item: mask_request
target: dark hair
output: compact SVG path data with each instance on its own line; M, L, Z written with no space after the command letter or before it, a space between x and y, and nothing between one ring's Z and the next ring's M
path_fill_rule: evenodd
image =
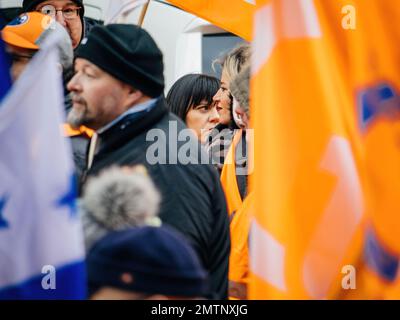
M188 74L177 80L169 91L166 99L167 101L168 109L184 121L186 120L186 116L191 107L198 105L204 100L211 104L214 96L219 89L220 81L215 77L202 74Z

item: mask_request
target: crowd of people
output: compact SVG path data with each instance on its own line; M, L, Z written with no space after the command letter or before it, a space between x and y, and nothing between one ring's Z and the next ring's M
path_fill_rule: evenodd
M85 22L83 2L78 0L24 0L21 14L2 29L1 36L12 59L11 77L15 82L49 36L58 32L61 36L58 45L60 70L64 86L66 121L63 134L71 141L80 197L79 202L85 239L89 297L93 299L246 299L248 278L248 239L251 215L251 191L247 182L251 173L248 154L250 119L249 87L251 48L249 44L242 44L222 57L215 57L222 70L221 79L202 74L189 74L179 78L165 96L163 55L152 37L143 29L135 25L117 24L90 26ZM151 160L149 150L154 150L155 135L158 147Z

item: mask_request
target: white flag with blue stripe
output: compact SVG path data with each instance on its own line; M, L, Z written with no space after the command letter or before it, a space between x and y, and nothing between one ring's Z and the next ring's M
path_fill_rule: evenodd
M63 98L61 77L57 64L57 48L42 49L35 57L0 105L0 299L85 299L85 275L83 239L80 222L76 208L76 192L70 146L67 140L62 136L61 125L63 118Z

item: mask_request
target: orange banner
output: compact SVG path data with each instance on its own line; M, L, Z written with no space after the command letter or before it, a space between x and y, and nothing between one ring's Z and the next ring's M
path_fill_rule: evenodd
M398 45L400 38L400 7L391 0L262 0L257 2L254 24L255 31L252 88L252 119L255 132L255 175L252 185L254 191L256 216L251 235L251 276L249 296L256 299L307 299L356 298L385 298L386 289L397 282L400 248L400 145L398 89L400 85L400 57ZM371 283L380 280L380 286ZM357 279L357 271L363 276Z
M253 15L255 8L255 0L175 0L169 0L170 3L182 9L206 20L213 24L239 36L248 41L252 40L252 31Z

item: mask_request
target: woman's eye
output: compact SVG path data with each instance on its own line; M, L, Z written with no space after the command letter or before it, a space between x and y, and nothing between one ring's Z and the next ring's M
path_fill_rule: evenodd
M224 92L229 91L228 88L224 87L221 87L222 91Z

